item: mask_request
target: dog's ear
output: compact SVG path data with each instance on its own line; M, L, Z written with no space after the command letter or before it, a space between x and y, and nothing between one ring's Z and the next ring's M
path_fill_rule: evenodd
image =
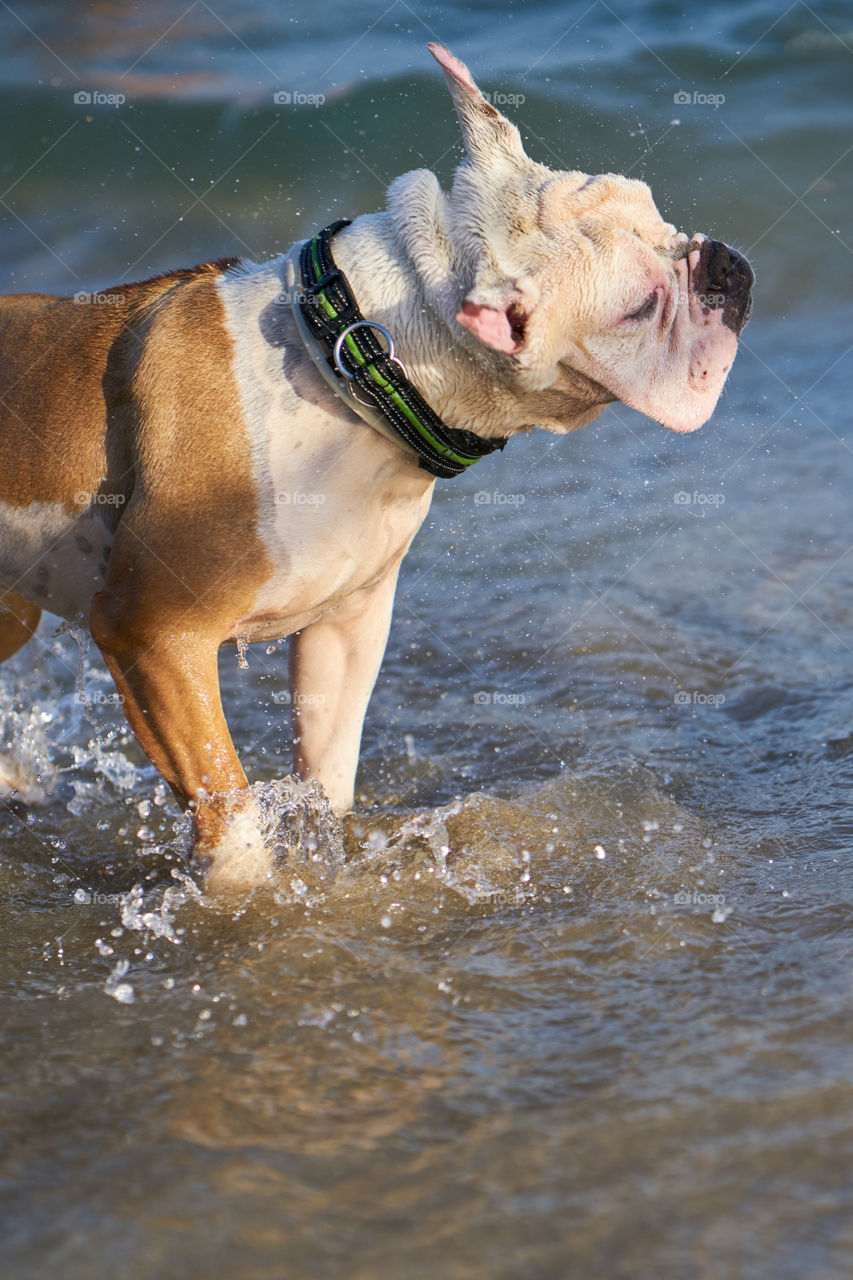
M469 159L476 164L491 164L498 158L527 161L518 129L484 98L474 81L467 67L440 44L433 42L427 46L444 70L447 84L456 109Z
M534 299L518 289L491 289L475 288L465 299L455 318L458 323L486 345L499 352L516 355L525 346L528 320L534 305Z

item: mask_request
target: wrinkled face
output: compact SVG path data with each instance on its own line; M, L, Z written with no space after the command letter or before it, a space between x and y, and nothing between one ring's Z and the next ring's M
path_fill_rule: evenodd
M456 316L457 322L483 344L511 358L519 380L529 389L558 389L562 381L587 383L590 397L618 399L678 432L693 431L710 418L736 352L737 338L748 318L753 274L745 258L720 242L699 234L689 238L661 219L646 184L616 176L557 173L528 160L516 129L483 99L463 65L438 46L430 46L445 70L469 150L453 190L462 219L472 217L476 229L463 235L462 254L474 273L474 282Z
M698 233L689 239L660 218L646 185L607 175L584 179L579 188L575 177L555 181L541 200L540 226L554 249L543 277L543 309L551 311L543 339L560 363L602 385L618 399L676 431L693 431L710 417L736 353L737 338L748 317L753 276L746 259L721 243ZM569 300L560 317L558 297ZM556 289L548 289L547 278L555 280Z

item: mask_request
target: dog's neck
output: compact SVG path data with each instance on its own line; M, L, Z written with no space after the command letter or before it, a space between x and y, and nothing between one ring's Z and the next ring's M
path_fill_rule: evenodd
M485 438L508 436L540 426L563 433L586 424L601 411L602 404L592 402L585 386L573 386L571 371L561 371L558 387L520 393L514 385L508 359L490 351L461 329L454 319L466 291L465 268L451 244L448 199L433 174L423 170L404 175L389 190L389 212L359 217L335 237L332 246L335 260L350 282L362 315L386 326L394 337L398 353L416 387L448 426L470 430ZM483 405L488 405L488 417L483 416Z

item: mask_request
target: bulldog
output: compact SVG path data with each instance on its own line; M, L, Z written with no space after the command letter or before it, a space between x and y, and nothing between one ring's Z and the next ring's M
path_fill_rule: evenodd
M219 260L83 298L23 295L0 299L0 661L31 637L42 609L88 627L112 674L124 712L141 746L193 819L196 856L228 878L225 829L249 787L220 705L218 647L289 637L294 772L319 781L337 813L351 808L363 720L386 644L399 565L428 510L436 476L455 476L520 431L575 431L617 399L676 432L696 431L713 413L750 308L752 272L743 256L711 237L681 234L660 216L646 184L618 176L554 171L525 155L518 130L479 91L465 65L433 43L458 115L466 153L448 193L427 169L407 173L390 185L386 211L337 224L272 261Z

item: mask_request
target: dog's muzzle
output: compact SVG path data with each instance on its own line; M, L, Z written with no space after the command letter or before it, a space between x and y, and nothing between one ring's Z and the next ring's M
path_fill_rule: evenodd
M710 309L723 308L723 323L738 336L748 321L751 306L751 289L754 282L754 274L746 258L738 252L720 241L704 238L699 246L699 261L693 272L693 290Z

